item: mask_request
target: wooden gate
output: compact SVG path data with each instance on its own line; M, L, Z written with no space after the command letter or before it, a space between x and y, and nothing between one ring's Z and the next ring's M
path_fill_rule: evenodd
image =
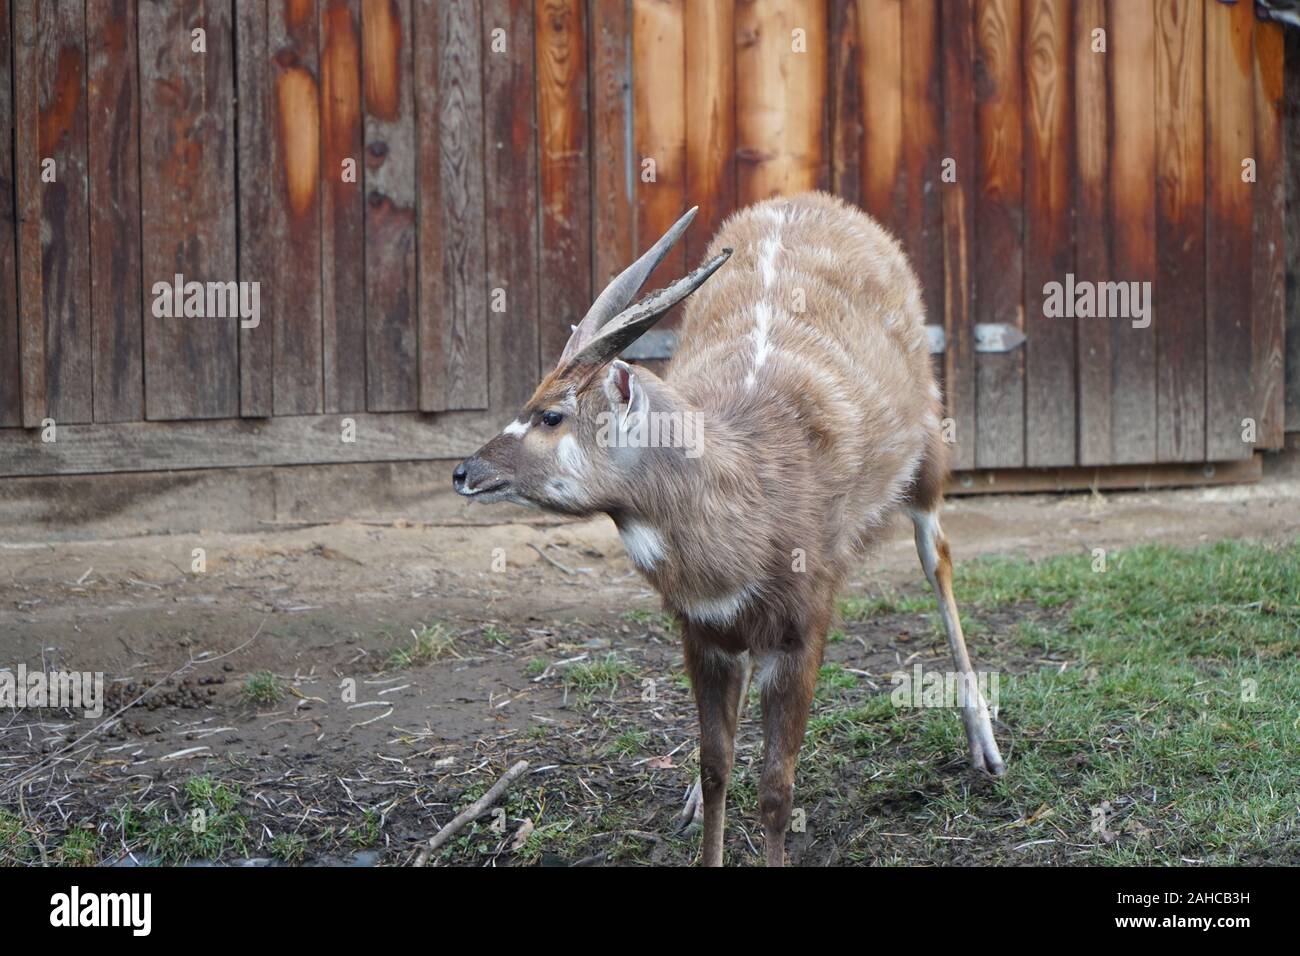
M1176 0L232 0L0 0L0 124L14 132L0 144L0 428L0 475L459 456L524 400L598 287L694 202L702 214L652 283L683 273L730 211L771 195L826 188L864 207L899 233L923 282L929 319L944 330L941 364L961 469L1235 460L1283 443L1283 40L1279 26L1255 21L1249 3ZM1045 285L1070 281L1152 283L1153 320L1046 317ZM179 282L258 284L261 321L159 314L159 295ZM1025 341L1010 351L983 351L976 336L983 327L1011 329ZM344 448L332 438L340 415L361 416L363 439ZM42 443L39 425L54 420L58 443Z

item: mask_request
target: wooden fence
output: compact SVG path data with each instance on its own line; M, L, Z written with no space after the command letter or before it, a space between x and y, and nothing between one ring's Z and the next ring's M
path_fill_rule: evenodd
M329 431L338 413L446 413L411 420L446 437L409 453L456 456L526 397L599 287L693 202L702 214L651 283L685 271L729 212L769 195L827 188L863 206L898 232L923 282L929 318L947 333L941 363L962 469L1230 460L1283 443L1283 40L1279 26L1254 21L1250 3L1180 0L232 0L0 0L0 123L15 133L0 142L0 297L0 427L0 475L179 466L158 449L186 434L185 466L351 459L289 435ZM1155 320L1144 330L1125 320L1045 318L1042 287L1071 273L1086 281L1152 281ZM196 282L259 282L262 322L156 315L154 285L179 275ZM976 350L977 324L1014 325L1027 340L1009 353ZM51 453L31 430L50 417L86 442ZM237 420L317 416L249 433ZM233 453L231 434L263 445ZM1243 419L1256 421L1255 442L1243 441Z

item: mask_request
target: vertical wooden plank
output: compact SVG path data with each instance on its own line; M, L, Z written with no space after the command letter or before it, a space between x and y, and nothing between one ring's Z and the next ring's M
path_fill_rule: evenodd
M942 116L941 82L942 54L939 30L939 3L935 0L910 0L902 5L902 116L907 117L902 129L900 180L902 206L897 215L902 241L920 281L928 322L937 323L942 317L942 213L939 184L944 154L941 136Z
M320 170L321 156L318 75L320 21L315 0L254 0L236 5L239 154L239 273L242 281L259 283L263 321L255 328L240 328L240 415L248 416L311 414L322 411L321 249Z
M1154 282L1156 270L1155 231L1155 123L1150 98L1137 93L1154 87L1155 42L1153 4L1112 0L1108 10L1108 40L1112 91L1111 223L1112 227L1112 281L1125 282ZM1153 315L1151 327L1134 329L1131 318L1093 319L1112 323L1112 464L1154 461L1156 402L1155 324L1159 319Z
M21 420L25 427L38 427L47 414L45 335L41 229L42 219L41 157L39 145L40 79L41 46L36 2L20 2L13 11L14 55L13 71L14 93L14 176L15 188L18 332L21 382Z
M488 405L487 317L485 274L484 187L484 146L481 49L482 45L480 12L471 4L438 4L440 44L438 129L439 133L441 246L443 263L441 296L447 363L447 409L484 408Z
M416 157L410 0L364 0L362 10L366 212L365 217L366 272L365 287L367 382L367 408L372 411L414 410L418 404L419 377L416 240Z
M685 237L684 247L687 268L701 261L708 244L725 218L736 208L735 163L735 12L733 0L687 0L684 25L685 47L686 183L689 196L685 206L699 204L700 210Z
M1110 96L1106 48L1102 46L1107 36L1106 0L1079 0L1075 6L1074 34L1076 149L1076 200L1075 267L1078 278L1100 284L1110 279L1109 175L1110 131ZM1112 380L1111 323L1093 318L1077 318L1076 322L1078 387L1078 458L1080 465L1103 465L1111 458L1111 384Z
M1286 356L1285 431L1300 431L1300 30L1284 30L1285 57L1283 111L1283 128L1286 186L1285 224L1286 320L1285 336Z
M84 4L79 0L50 0L40 7L40 103L38 149L41 160L54 159L55 181L42 183L42 284L46 345L46 382L49 414L60 423L92 421L93 415L93 329L90 310L87 150L88 142L85 88L86 80Z
M1242 419L1256 416L1252 375L1251 267L1254 185L1243 181L1241 164L1254 152L1251 51L1253 7L1242 2L1232 7L1213 2L1205 7L1207 131L1206 348L1207 361L1206 456L1211 460L1231 460L1251 456L1254 447L1242 440Z
M632 31L629 0L592 0L590 70L592 178L592 243L594 287L601 289L634 259L634 178L638 173L632 149L632 88L631 65Z
M736 116L738 204L742 206L776 195L790 195L816 187L829 176L830 158L826 145L827 5L809 0L792 0L787 4L739 0L736 10ZM800 31L801 52L795 52L796 30Z
M359 0L323 0L320 12L320 80L322 169L321 204L321 290L323 407L326 412L363 411L366 407L366 353L364 189L360 19Z
M857 0L831 0L829 18L831 43L830 52L831 141L832 191L847 201L861 206L863 136L862 69Z
M322 410L322 370L320 166L319 20L316 0L271 0L268 11L270 70L272 105L267 118L273 125L273 163L268 176L271 192L268 217L267 278L262 281L272 310L269 316L274 337L273 413L277 415L316 414Z
M861 195L863 208L892 230L898 229L904 194L901 185L900 167L903 146L902 7L899 0L859 0L859 46L861 50L861 98L864 108L864 128Z
M649 248L682 214L686 207L686 116L684 0L633 0L633 58L634 146L637 159L636 202L637 253ZM646 289L660 288L686 272L686 247L681 242L668 253L646 282Z
M489 302L489 406L506 414L515 411L527 400L536 384L532 374L539 364L538 291L537 185L533 11L527 5L501 0L486 0L483 12L484 49L483 90L486 136L487 224L486 271Z
M9 0L0 0L0 256L0 427L21 425L22 421L22 383L19 356L19 324L17 286L16 231L17 221L14 199L13 138L9 133L14 127L12 73L14 48Z
M786 68L789 86L789 111L785 120L792 134L791 177L789 188L791 194L810 189L829 190L831 183L830 101L827 92L830 64L827 3L823 0L791 0L790 27L786 34L789 60Z
M945 5L942 24L943 62L943 148L946 160L951 162L952 177L939 176L943 217L943 322L945 331L944 374L947 415L953 419L955 444L950 458L954 468L969 469L975 466L976 427L975 358L973 348L972 257L974 189L979 175L975 126L974 41L974 8L972 0L956 0Z
M439 120L439 84L441 68L441 23L437 0L415 0L413 24L417 145L416 189L418 302L419 406L422 411L443 411L449 407L448 382L450 342L450 317L443 308L442 294L444 261L441 185L442 180L441 135Z
M142 339L143 295L141 273L140 192L137 27L137 0L111 0L86 4L88 60L87 98L89 122L89 232L91 289L90 308L94 331L94 420L98 422L138 421L144 418Z
M941 136L942 114L941 79L942 53L939 30L939 0L910 0L901 4L901 117L907 117L902 125L897 194L900 198L894 215L900 239L919 279L927 324L942 324L943 260L941 194L938 187L944 155ZM932 360L939 386L943 389L945 365L942 354Z
M1204 43L1203 6L1171 0L1157 0L1155 8L1156 34L1155 99L1157 176L1156 181L1156 227L1157 273L1155 283L1154 328L1157 343L1156 424L1157 456L1158 461L1203 461L1205 454L1205 297Z
M1075 464L1076 430L1075 338L1073 321L1065 315L1046 316L1043 288L1049 283L1063 283L1074 268L1072 240L1073 188L1071 9L1068 0L1028 0L1025 15L1024 57L1026 70L1025 141L1025 258L1026 338L1025 349L1025 464L1031 467L1067 466Z
M589 134L586 112L587 104L586 38L582 0L540 0L536 12L536 52L540 203L540 299L541 371L548 371L558 360L573 325L579 321L591 303L590 203Z
M217 0L188 0L182 3L145 0L139 8L141 79L141 157L150 169L142 177L143 279L148 304L154 300L154 283L172 284L177 273L187 282L233 282L236 278L234 137L231 5ZM146 412L149 419L233 417L240 410L236 337L239 317L159 317L150 306L144 315ZM191 30L203 28L207 52L193 51Z
M1282 116L1284 40L1282 24L1257 20L1254 25L1254 130L1257 179L1255 187L1252 276L1255 406L1258 418L1257 447L1276 449L1284 444L1285 287L1284 262L1285 156L1282 150Z
M270 0L248 0L235 6L237 104L236 108L237 142L236 173L239 202L237 212L237 266L240 282L257 283L265 308L255 327L238 326L239 396L239 414L244 417L269 417L273 413L275 321L272 305L278 282L272 267L276 245L283 238L274 234L272 182L276 165L273 84L269 15Z
M1023 136L1021 46L1021 0L976 0L976 76L982 78L976 88L979 161L976 195L975 291L975 321L1024 328L1023 171ZM976 461L977 467L1018 467L1024 465L1024 350L976 355L978 418Z

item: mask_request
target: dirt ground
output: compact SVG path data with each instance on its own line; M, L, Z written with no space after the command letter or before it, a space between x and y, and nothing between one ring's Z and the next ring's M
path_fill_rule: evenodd
M196 773L239 782L255 826L243 856L266 857L269 835L289 825L313 836L334 833L339 840L314 842L306 860L336 859L369 844L381 863L409 863L418 844L518 758L532 760L534 777L551 775L554 794L579 810L638 792L649 809L639 822L651 859L679 859L665 839L694 771L694 715L676 641L657 613L659 604L627 561L611 522L601 519L548 526L432 527L398 521L271 527L257 534L208 533L77 541L0 542L0 665L104 671L108 688L107 716L162 683L99 733L96 722L48 710L0 713L0 807L20 815L52 846L71 828L88 825L110 840L100 859L123 857L105 820L108 807L177 801L175 785ZM1189 544L1224 538L1287 540L1300 535L1300 468L1275 461L1260 484L1158 492L964 498L948 504L943 519L957 560L988 554L1036 557L1153 542ZM901 660L899 641L928 625L914 614L855 626L827 655L859 673L881 676ZM851 584L856 595L896 588L918 593L922 584L910 533L900 524ZM600 688L566 681L566 669L610 659L626 662ZM250 701L244 685L261 671L275 674L285 693L275 703ZM794 862L835 862L833 840L793 842ZM486 861L510 862L510 834L462 850ZM607 860L597 844L581 859L542 854L525 861L570 864ZM643 734L624 757L614 745L631 726ZM741 809L739 846L757 841ZM356 821L382 821L367 840ZM418 645L412 632L437 635L432 647ZM954 753L952 774L961 779L961 754Z

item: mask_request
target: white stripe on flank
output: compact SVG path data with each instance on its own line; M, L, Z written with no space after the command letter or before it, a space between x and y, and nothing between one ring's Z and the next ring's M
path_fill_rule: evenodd
M769 288L774 284L776 276L775 265L775 258L782 249L779 236L774 234L760 242L760 257L759 267L763 278L764 286Z
M756 374L763 366L772 350L768 335L772 319L772 311L770 303L760 300L755 306L754 311L756 326L750 334L754 344L754 366L746 378L746 387L753 388L756 383Z
M503 430L503 434L508 434L517 437L522 437L529 429L531 423L516 420L507 425Z

